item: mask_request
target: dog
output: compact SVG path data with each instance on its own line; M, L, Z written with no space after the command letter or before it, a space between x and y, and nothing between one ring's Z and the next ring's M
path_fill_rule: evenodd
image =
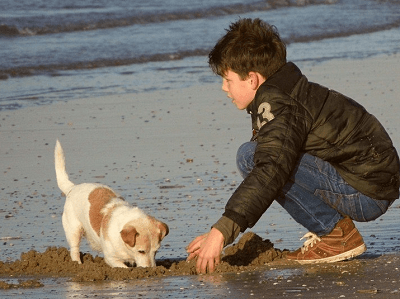
M140 267L156 267L155 255L163 239L169 232L168 225L148 215L137 207L132 207L120 196L108 186L95 183L84 183L76 185L70 181L65 166L65 159L63 150L58 139L55 147L55 168L58 187L65 194L66 198L62 219L62 223L67 241L70 247L70 255L72 260L81 263L79 246L83 235L85 235L92 249L103 253L105 261L110 267L128 267L126 263Z

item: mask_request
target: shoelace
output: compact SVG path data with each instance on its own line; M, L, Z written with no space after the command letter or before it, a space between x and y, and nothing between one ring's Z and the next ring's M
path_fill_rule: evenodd
M322 240L315 234L311 232L309 232L305 234L300 240L307 238L307 240L306 240L301 248L302 255L306 250L307 252L309 247L312 247L318 242Z

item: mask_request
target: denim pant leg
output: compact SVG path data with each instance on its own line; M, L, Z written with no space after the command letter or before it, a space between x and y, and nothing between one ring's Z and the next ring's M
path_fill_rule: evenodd
M252 141L243 144L239 147L237 152L236 159L237 169L238 167L239 172L243 178L247 177L248 175L252 170L254 166L254 158L255 150L258 142Z
M346 183L333 166L329 163L308 154L303 154L300 158L297 166L289 180L282 190L281 194L276 200L297 222L301 224L309 230L320 236L325 235L332 231L337 222L345 215L356 221L371 221L384 214L392 202L388 201L375 200L364 195ZM238 151L237 158L237 164L240 172L244 177L248 175L254 166L254 153L256 146L256 142L248 142L241 146Z

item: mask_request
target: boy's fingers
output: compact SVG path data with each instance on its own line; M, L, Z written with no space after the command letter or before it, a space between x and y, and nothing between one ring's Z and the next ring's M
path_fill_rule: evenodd
M221 256L220 255L216 257L215 260L215 266L219 265L221 262Z
M208 261L208 272L210 273L214 272L215 266L214 259L212 259ZM207 266L205 270L207 271Z
M190 244L190 245L186 247L187 254L188 253L192 253L200 248L200 245L198 244Z
M198 259L196 266L196 269L197 273L202 274L210 273L214 272L215 268L215 267L217 264L218 263L214 263L214 259Z
M190 261L198 256L198 252L196 251L191 253L190 254L187 258L186 261Z
M197 273L201 274L205 274L206 272L207 265L207 261L204 259L198 259L196 265L196 269Z
M201 245L200 243L207 237L207 234L196 237L186 248L186 251L190 253L195 251L199 249Z

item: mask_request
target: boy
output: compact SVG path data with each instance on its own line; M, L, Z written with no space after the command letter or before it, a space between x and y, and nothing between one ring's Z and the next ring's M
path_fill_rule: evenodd
M226 34L217 43L209 55L209 64L213 71L223 78L222 88L238 109L246 109L252 118L253 138L239 148L237 158L238 168L244 179L227 203L224 214L212 227L211 231L194 239L187 248L188 260L197 258L196 266L198 273L213 272L219 262L223 247L233 242L239 233L254 225L275 199L298 223L311 231L304 236L308 238L302 247L287 255L288 259L304 263L335 262L362 254L367 248L353 221L371 221L382 215L399 195L399 158L389 136L375 117L371 115L360 105L348 97L309 81L294 64L286 61L286 48L275 28L260 20L242 19L231 25Z

